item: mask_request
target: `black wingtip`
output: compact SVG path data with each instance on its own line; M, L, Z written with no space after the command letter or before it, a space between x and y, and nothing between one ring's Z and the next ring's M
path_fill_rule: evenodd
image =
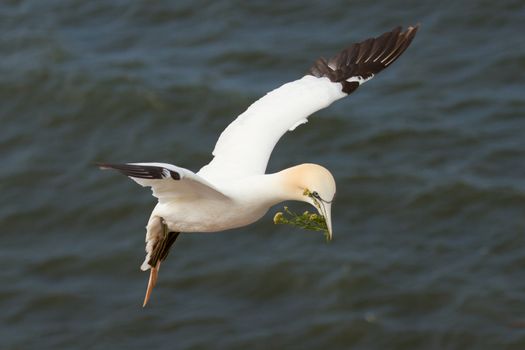
M309 74L318 77L328 77L331 81L343 84L343 92L349 94L354 91L365 81L389 66L400 57L403 52L407 49L415 36L420 26L419 23L413 26L409 26L404 32L401 26L396 27L390 31L374 38L369 38L361 42L353 44L335 56L328 60L321 58L315 61L314 65L309 69Z
M130 177L146 179L164 179L170 177L174 180L181 180L181 175L176 171L162 167L162 166L140 164L128 163L123 164L103 163L97 163L98 167L103 170L109 169L113 169L118 171L123 174Z

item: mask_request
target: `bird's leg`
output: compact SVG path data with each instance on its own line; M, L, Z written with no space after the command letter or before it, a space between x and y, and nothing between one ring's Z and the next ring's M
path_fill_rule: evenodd
M169 232L167 224L163 220L161 221L162 227L162 231L159 238L154 243L151 254L151 258L149 259L148 264L151 270L146 293L144 300L143 307L145 307L151 295L151 293L156 284L160 267L161 262L168 256L169 250L181 232Z

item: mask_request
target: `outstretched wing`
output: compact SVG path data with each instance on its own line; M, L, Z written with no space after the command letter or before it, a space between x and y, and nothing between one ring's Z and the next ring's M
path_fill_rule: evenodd
M165 163L129 163L121 164L99 163L98 166L102 169L114 169L129 177L142 186L151 187L154 196L157 197L160 203L167 202L184 198L197 198L201 197L208 198L228 198L224 194L203 178L189 170Z
M213 152L214 157L212 161L197 173L205 178L215 180L230 179L259 174L264 174L271 153L278 140L289 130L294 130L297 126L307 122L307 117L313 113L348 95L379 72L393 63L407 48L416 34L418 25L401 32L401 26L376 38L371 38L345 49L328 61L323 58L318 59L310 69L309 74L298 80L285 84L269 93L254 103L225 129L220 136Z

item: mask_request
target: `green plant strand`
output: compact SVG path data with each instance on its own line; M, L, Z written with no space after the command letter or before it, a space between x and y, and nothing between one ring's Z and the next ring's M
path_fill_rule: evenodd
M299 227L304 229L323 232L326 239L329 240L329 234L325 218L321 215L307 211L300 215L292 211L286 206L284 208L284 212L277 212L274 217L274 224L286 224Z

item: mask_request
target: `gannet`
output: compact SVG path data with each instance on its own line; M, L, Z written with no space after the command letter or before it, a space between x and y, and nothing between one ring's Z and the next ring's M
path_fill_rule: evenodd
M330 171L318 164L300 164L273 174L266 174L266 167L273 148L284 134L307 122L307 118L313 113L348 95L398 59L411 43L419 26L409 26L404 32L400 26L377 37L353 44L330 59L319 58L302 78L285 84L270 92L255 102L222 132L214 148L212 161L195 173L187 169L166 163L151 162L118 164L108 163L97 163L101 169L114 169L129 177L140 185L150 187L158 202L152 212L146 227L146 257L141 267L142 271L151 270L143 306L147 304L156 283L161 262L165 260L171 247L181 232L215 232L245 226L257 221L274 205L289 200L302 201L313 205L325 219L330 239L332 235L331 207L336 190L336 183Z

